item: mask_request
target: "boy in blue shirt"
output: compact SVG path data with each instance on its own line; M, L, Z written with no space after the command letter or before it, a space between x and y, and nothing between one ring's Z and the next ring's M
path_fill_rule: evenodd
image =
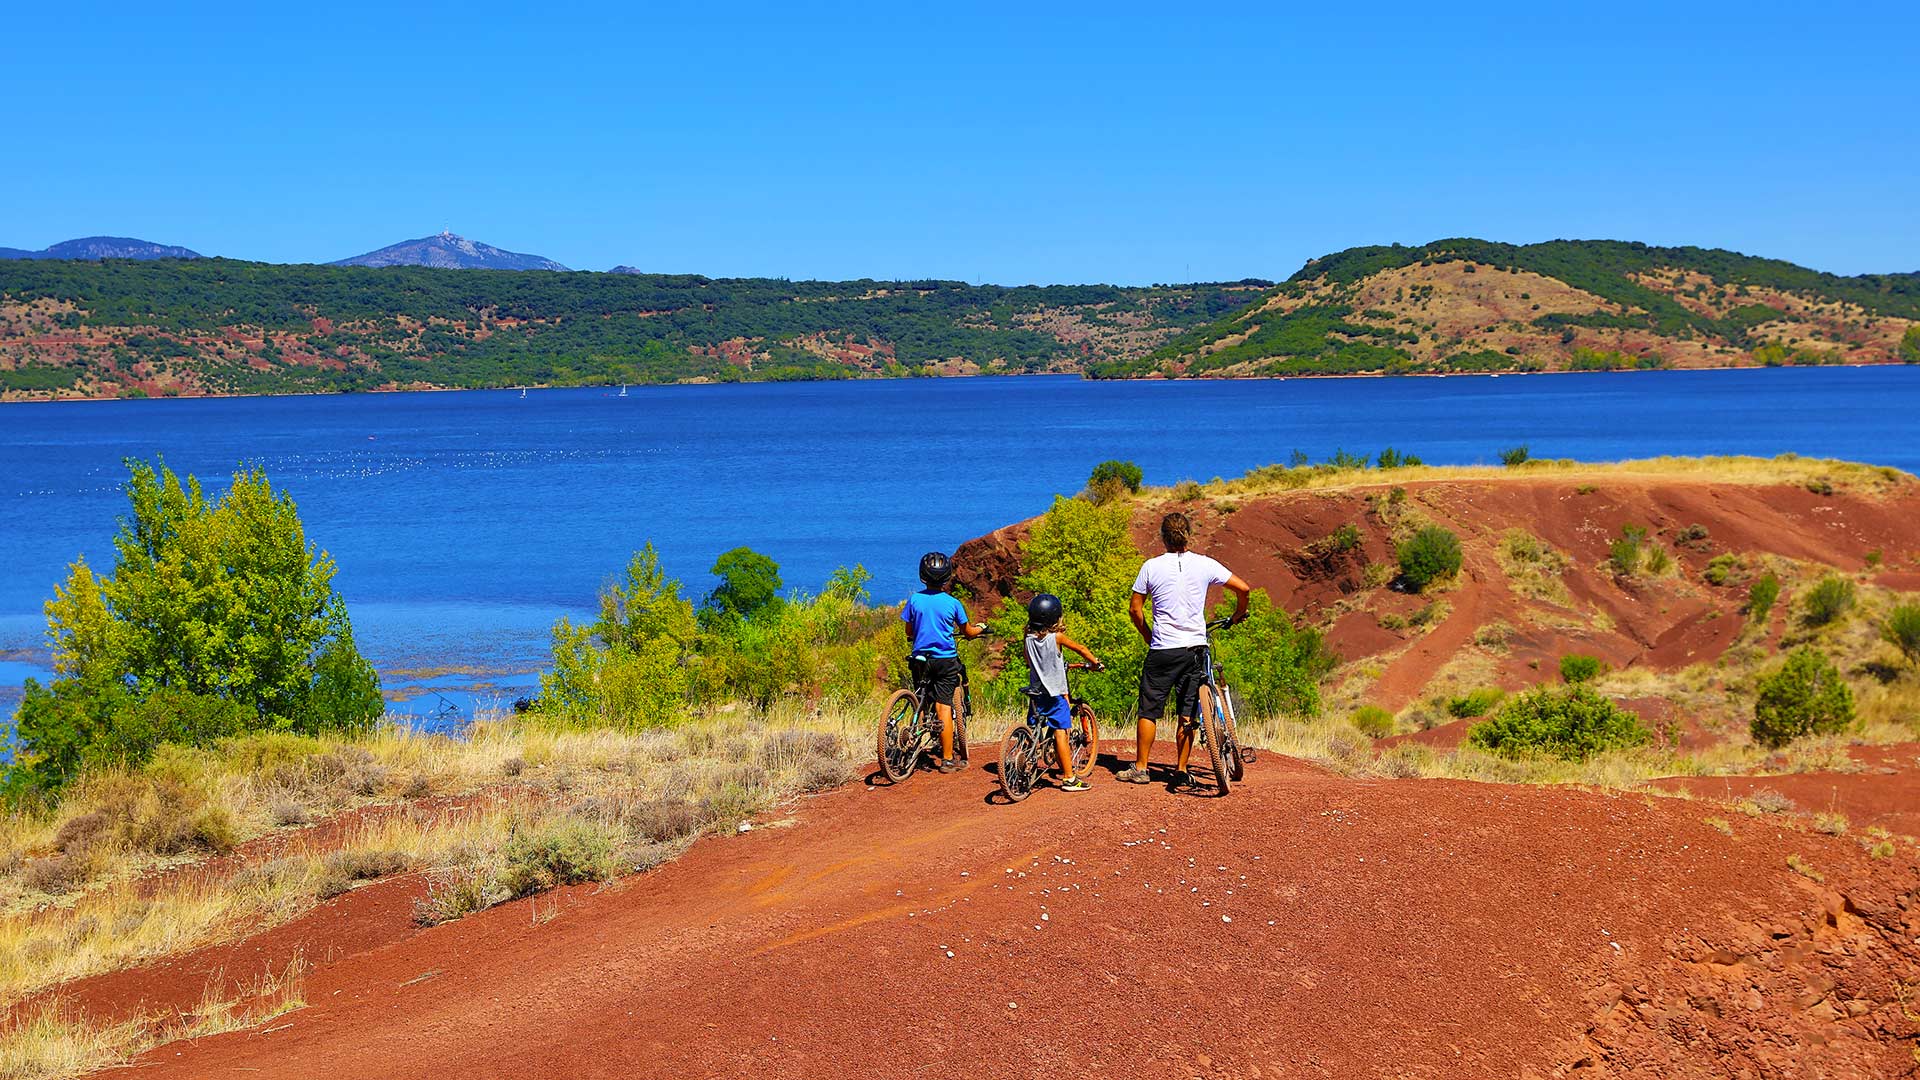
M908 598L900 616L907 625L911 646L910 663L916 682L928 678L941 730L941 760L937 769L944 774L966 768L966 762L954 760L953 707L965 671L957 654L957 636L974 639L986 632L986 625L972 623L962 603L945 591L952 574L952 562L944 552L928 552L920 561L919 576L926 588Z

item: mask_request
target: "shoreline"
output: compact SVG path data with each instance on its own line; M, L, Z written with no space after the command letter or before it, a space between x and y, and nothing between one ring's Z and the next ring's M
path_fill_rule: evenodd
M917 374L902 376L868 375L832 379L734 380L720 381L706 378L644 383L520 384L484 387L419 386L356 390L307 390L278 393L205 393L136 397L108 396L16 397L0 395L0 405L40 404L332 397L423 393L495 392L519 390L587 390L620 387L642 390L668 387L846 383L993 378L1070 378L1092 383L1187 383L1278 382L1299 379L1452 379L1574 375L1620 375L1809 368L1903 368L1920 366L1898 360L1814 365L1771 365L1755 363L1689 367L1641 368L1583 371L1564 369L1497 372L1343 372L1229 376L1169 377L1158 375L1123 378L1092 378L1081 372L981 372L969 374Z

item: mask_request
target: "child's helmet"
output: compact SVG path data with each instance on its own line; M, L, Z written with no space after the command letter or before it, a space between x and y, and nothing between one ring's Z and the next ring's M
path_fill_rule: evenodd
M1063 611L1062 601L1056 596L1049 593L1042 593L1033 597L1028 604L1029 626L1036 629L1043 629L1051 627L1060 621Z
M926 586L935 587L944 584L952 575L952 562L947 554L935 551L926 553L919 562L919 578Z

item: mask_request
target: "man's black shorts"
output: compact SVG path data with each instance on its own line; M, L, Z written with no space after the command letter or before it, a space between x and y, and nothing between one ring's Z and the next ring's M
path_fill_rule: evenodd
M1142 673L1137 713L1141 719L1156 720L1162 719L1169 693L1177 689L1178 715L1190 718L1198 714L1198 688L1204 676L1205 646L1148 650Z
M911 657L909 663L916 686L926 679L931 679L931 696L935 703L951 704L963 678L964 670L962 663L957 657Z

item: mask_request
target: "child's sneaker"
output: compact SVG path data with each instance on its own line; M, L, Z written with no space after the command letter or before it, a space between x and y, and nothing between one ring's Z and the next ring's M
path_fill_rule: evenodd
M1059 784L1060 790L1070 792L1082 792L1090 790L1090 786L1083 779L1077 777L1070 777Z
M943 774L949 774L961 771L967 768L968 762L963 759L955 758L943 760L936 766L936 770Z

